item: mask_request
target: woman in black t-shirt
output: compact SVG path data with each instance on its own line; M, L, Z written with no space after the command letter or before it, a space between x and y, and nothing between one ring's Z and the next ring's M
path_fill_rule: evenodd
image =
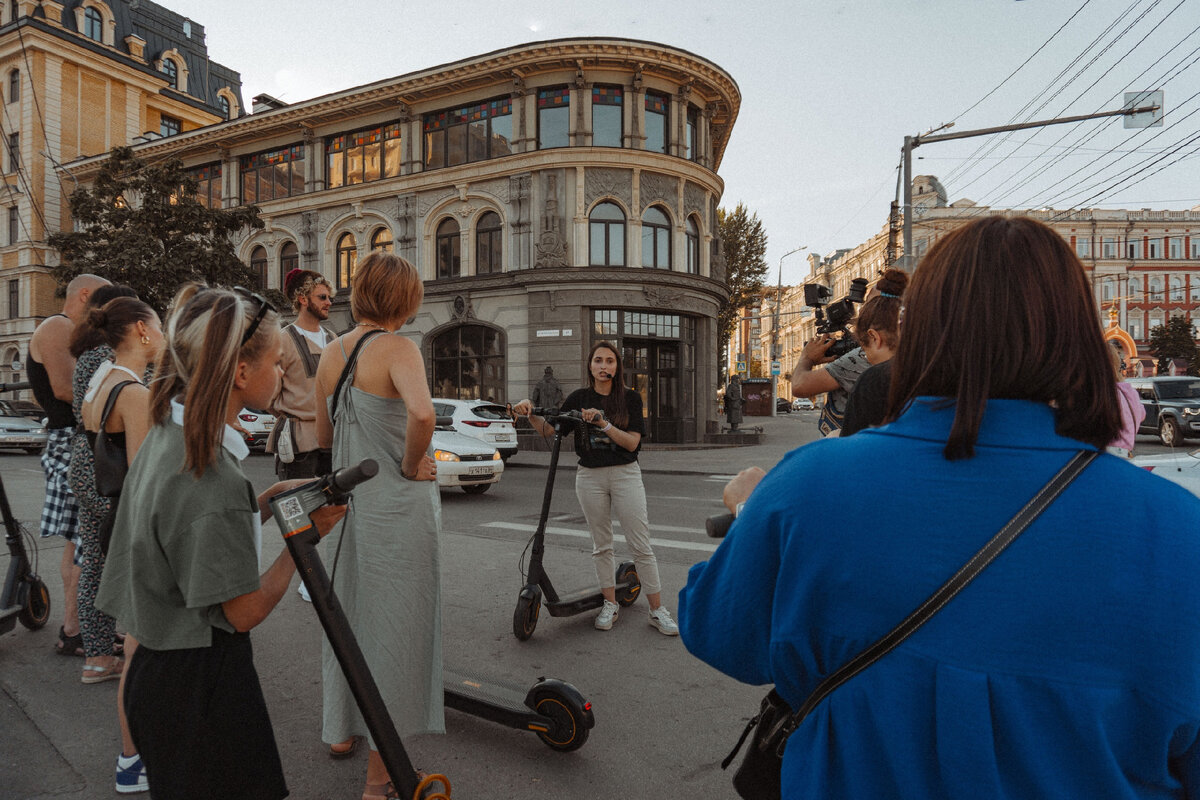
M678 635L678 628L667 609L661 603L661 589L656 558L651 548L645 492L637 457L644 430L641 396L624 385L622 362L614 344L602 341L593 346L588 358L588 386L575 391L566 398L561 410L579 410L587 425L587 431L576 431L575 448L580 460L576 476L576 492L593 539L593 559L604 600L603 606L595 621L595 628L610 630L620 610L615 595L615 568L611 517L615 513L634 555L638 576L650 606L649 623L665 635ZM544 435L552 433L552 427L539 416L531 415L532 405L528 399L513 406L514 413L528 416L532 426ZM588 446L584 447L583 435L588 436Z

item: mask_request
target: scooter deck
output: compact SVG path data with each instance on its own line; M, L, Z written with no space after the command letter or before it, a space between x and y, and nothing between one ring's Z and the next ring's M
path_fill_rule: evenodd
M603 595L595 588L587 588L561 595L553 601L543 599L543 605L552 617L561 617L572 616L588 610L601 608L604 601ZM615 589L619 593L623 590L629 588L630 583L626 581L616 585Z
M525 705L525 699L528 693L528 688L521 688L513 684L491 680L485 680L443 668L443 681L446 705L455 708L459 708L453 695L471 700L483 702L514 712L525 714L535 713Z

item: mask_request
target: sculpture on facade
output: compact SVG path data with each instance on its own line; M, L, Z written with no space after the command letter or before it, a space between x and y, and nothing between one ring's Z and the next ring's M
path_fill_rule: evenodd
M546 365L543 377L534 388L531 397L533 405L540 408L559 408L563 402L564 394L557 380L554 376L552 366Z

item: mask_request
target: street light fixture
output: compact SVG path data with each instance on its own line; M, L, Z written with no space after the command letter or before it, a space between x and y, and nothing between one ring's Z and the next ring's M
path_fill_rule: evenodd
M771 416L777 416L778 378L774 373L774 363L778 361L780 356L779 347L779 324L782 295L782 268L783 260L789 256L807 249L807 246L801 246L785 253L781 256L779 261L777 291L775 299L775 305L772 331L771 360L772 395Z

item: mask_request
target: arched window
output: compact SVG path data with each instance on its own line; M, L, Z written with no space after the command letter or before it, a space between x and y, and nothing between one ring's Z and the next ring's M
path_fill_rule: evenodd
M437 335L432 342L432 367L433 383L431 390L434 397L452 399L479 399L505 403L505 360L501 331L483 325L461 325Z
M99 11L91 7L87 7L84 12L84 35L88 38L98 42L103 42L103 20Z
M1130 278L1128 284L1128 290L1132 300L1133 299L1136 301L1141 292L1141 286L1140 281L1136 278Z
M502 242L503 238L503 225L498 214L488 211L479 220L476 227L476 246L475 250L476 264L476 274L486 274L503 272L502 258L503 252Z
M337 260L338 270L337 275L338 289L345 289L350 287L357 264L357 247L353 235L345 232L337 241Z
M371 236L370 247L371 251L381 250L388 253L392 253L394 245L393 238L390 229L385 226L375 230Z
M693 217L688 217L686 221L686 241L687 245L686 264L686 272L693 274L699 274L700 270L700 244L699 231Z
M461 276L461 248L458 223L450 218L446 218L438 225L436 233L437 279L456 277Z
M291 241L285 242L280 251L280 279L279 286L282 291L285 284L285 278L290 271L299 267L299 252L296 244Z
M1183 279L1179 276L1174 276L1170 278L1171 291L1170 302L1183 302L1184 298Z
M267 252L265 248L261 246L256 246L252 251L250 257L250 267L258 282L258 288L262 289L266 288L267 276Z
M8 102L12 103L17 102L20 98L20 71L14 68L9 74Z
M1166 299L1162 292L1163 289L1162 280L1158 275L1150 278L1149 283L1150 301L1162 302Z
M1102 287L1102 301L1110 301L1113 297L1113 280L1110 278L1104 280Z
M611 202L602 202L595 207L589 217L589 264L600 266L625 266L625 217L620 207Z
M162 71L167 78L168 84L171 88L178 88L178 66L172 58L167 58L162 60Z
M228 120L230 117L231 108L230 103L227 97L220 95L217 99L217 104L220 109L222 118Z
M643 267L667 269L671 268L670 222L666 214L659 208L651 205L644 213L642 219L642 251L641 258Z

